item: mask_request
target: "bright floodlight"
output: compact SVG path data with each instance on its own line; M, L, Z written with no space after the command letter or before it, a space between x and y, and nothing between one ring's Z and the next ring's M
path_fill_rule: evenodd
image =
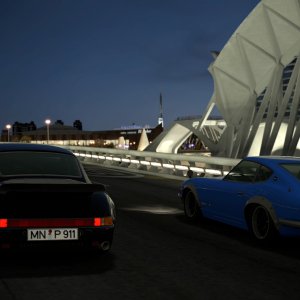
M47 126L47 144L49 144L49 126L51 122L51 120L50 119L46 119L45 122Z
M9 142L9 132L11 128L11 125L9 124L6 125L7 133L7 142Z

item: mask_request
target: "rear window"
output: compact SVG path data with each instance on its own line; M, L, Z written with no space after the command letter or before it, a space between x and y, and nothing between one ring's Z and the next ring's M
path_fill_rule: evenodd
M13 152L0 152L0 176L39 175L43 175L77 177L83 177L76 157L74 157L71 155L60 153L45 152L23 151L17 151Z
M280 164L280 166L284 168L286 170L291 174L297 178L300 179L300 164L291 164L283 163L285 164Z

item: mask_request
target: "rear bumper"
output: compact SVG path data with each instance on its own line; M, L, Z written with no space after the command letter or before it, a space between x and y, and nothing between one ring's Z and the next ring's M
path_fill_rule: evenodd
M55 248L72 246L97 246L107 242L111 245L112 243L114 231L114 226L106 226L108 227L94 228L95 227L87 228L78 228L78 240L64 240L50 241L46 240L36 241L27 241L27 228L19 228L15 229L11 228L7 229L0 229L0 249L7 248L28 247Z

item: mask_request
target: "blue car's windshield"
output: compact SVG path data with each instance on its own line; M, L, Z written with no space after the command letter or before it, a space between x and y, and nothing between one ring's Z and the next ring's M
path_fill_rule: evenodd
M44 152L26 151L16 151L12 152L0 152L0 177L13 176L29 176L27 175L43 176L47 175L54 176L82 177L82 175L77 159L73 156L61 153Z

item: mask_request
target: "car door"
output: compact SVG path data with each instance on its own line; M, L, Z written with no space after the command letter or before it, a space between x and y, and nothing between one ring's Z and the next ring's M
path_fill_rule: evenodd
M211 218L236 226L245 227L244 209L246 201L254 196L259 195L263 189L262 180L259 179L258 174L260 174L261 165L255 162L244 160L229 172L219 183L217 188L211 190L208 202L209 214Z

